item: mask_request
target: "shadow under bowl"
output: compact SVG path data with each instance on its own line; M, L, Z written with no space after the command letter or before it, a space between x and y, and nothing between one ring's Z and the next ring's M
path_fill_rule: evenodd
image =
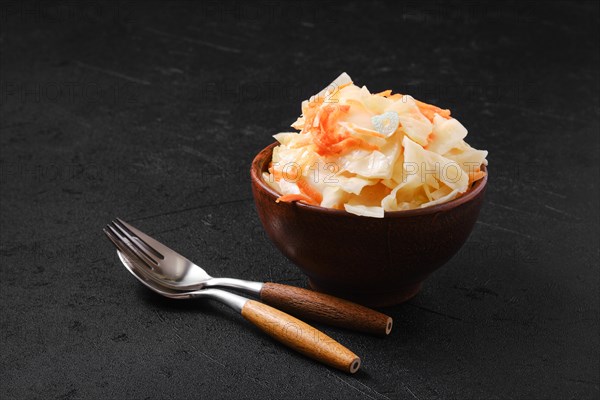
M386 212L384 218L376 218L359 216L343 211L300 203L275 202L280 195L263 181L261 173L266 172L272 156L273 149L279 143L273 143L264 149L254 158L251 168L251 181L256 209L265 230L275 246L307 275L312 289L344 298L372 307L390 306L404 302L418 293L424 280L434 271L450 260L466 241L476 222L482 205L487 182L487 176L473 184L466 194L449 202L425 208L402 211Z

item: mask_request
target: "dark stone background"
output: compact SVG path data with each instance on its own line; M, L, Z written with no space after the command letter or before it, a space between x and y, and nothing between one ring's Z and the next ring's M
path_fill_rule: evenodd
M1 315L0 392L3 398L207 398L538 399L597 398L599 392L598 153L599 111L599 9L597 3L470 2L463 4L404 2L287 3L278 1L247 3L15 2L2 3L0 40L1 106ZM423 291L409 303L385 310L395 318L395 332L385 340L322 326L325 331L363 356L363 369L353 377L324 367L278 345L224 306L215 303L167 301L143 289L120 265L113 249L100 230L117 215L165 241L217 275L305 285L304 276L272 246L263 232L253 206L247 170L254 155L299 116L301 100L315 93L343 71L375 91L391 88L448 108L470 130L469 143L490 151L490 185L479 223L461 252L428 280Z

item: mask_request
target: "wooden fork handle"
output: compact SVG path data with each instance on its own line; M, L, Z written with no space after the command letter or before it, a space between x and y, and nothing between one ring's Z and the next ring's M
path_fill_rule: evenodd
M241 311L242 316L247 320L275 339L300 353L325 364L349 373L354 373L360 368L360 358L351 351L325 334L311 326L279 310L254 300L250 300L245 303Z
M308 319L330 325L383 336L388 335L391 331L393 322L391 317L355 303L329 295L309 290L291 286L268 282L263 285L260 296L264 302L303 319Z

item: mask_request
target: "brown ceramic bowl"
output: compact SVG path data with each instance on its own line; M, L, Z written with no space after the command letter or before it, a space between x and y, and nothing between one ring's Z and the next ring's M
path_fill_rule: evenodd
M465 242L473 228L482 205L488 176L476 182L466 194L449 202L425 208L405 211L386 212L384 218L361 217L342 211L299 203L275 202L279 194L262 181L262 173L267 171L275 143L262 150L254 159L251 168L252 187L257 211L268 236L282 253L299 267L308 276L311 288L371 306L386 306L404 302L418 293L424 280L435 270L450 260Z

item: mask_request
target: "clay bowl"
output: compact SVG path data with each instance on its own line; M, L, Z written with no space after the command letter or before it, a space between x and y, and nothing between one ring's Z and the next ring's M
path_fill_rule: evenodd
M252 187L256 208L265 230L276 247L308 276L310 288L371 306L387 306L401 303L418 294L424 280L435 270L451 259L464 243L473 229L483 201L487 178L477 181L464 196L446 203L421 209L391 212L386 212L384 218L361 217L346 212L298 203L275 202L279 195L262 180L262 173L267 171L275 143L262 150L254 159L251 168Z

